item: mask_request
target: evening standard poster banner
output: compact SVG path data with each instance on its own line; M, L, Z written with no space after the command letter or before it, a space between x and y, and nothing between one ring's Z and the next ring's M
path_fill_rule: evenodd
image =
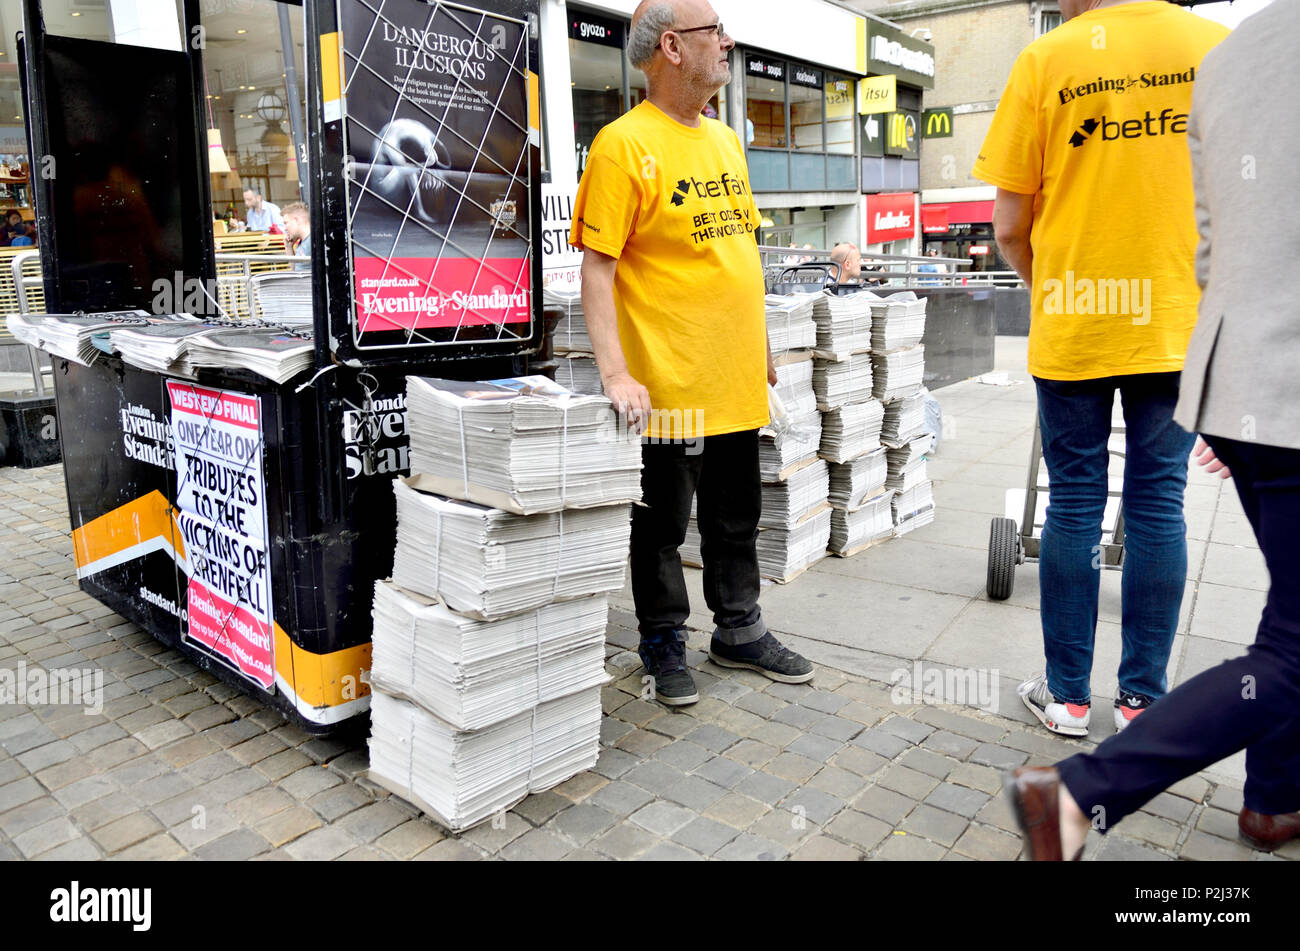
M268 690L274 685L274 671L271 590L260 398L168 380L177 471L177 518L188 556L190 578L187 595L188 632L185 639L228 661L239 673Z
M355 310L354 341L359 348L525 339L531 331L527 32L522 22L463 6L416 0L341 0L345 85L346 142Z

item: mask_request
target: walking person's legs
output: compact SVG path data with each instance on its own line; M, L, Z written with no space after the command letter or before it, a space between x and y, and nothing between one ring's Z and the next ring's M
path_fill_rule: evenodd
M1108 444L1115 387L1115 380L1054 381L1035 378L1043 459L1050 479L1049 500L1039 554L1040 598L1046 666L1045 676L1023 683L1018 690L1027 707L1051 730L1067 735L1086 736L1090 715L1090 679L1098 605L1099 577L1098 548L1107 495Z
M1159 373L1120 378L1119 385L1127 433L1123 493L1125 528L1122 592L1122 649L1115 709L1116 730L1121 729L1167 691L1166 670L1175 634L1186 581L1187 554L1184 500L1190 451L1195 438L1172 421L1178 394L1179 373Z
M1270 849L1300 834L1300 602L1300 592L1291 581L1300 565L1293 541L1300 532L1300 451L1250 445L1209 437L1214 453L1230 467L1246 511L1251 514L1273 583L1254 643L1243 657L1231 659L1183 683L1093 753L1073 756L1052 767L1020 768L1008 780L1009 796L1026 836L1030 858L1064 857L1080 848L1091 822L1104 833L1173 783L1246 747L1248 778L1241 827L1254 843Z

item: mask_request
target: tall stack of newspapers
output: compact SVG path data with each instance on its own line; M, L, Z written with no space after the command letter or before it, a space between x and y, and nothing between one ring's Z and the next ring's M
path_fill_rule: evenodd
M607 398L570 392L542 376L474 383L407 377L412 476L395 482L397 533L392 580L376 584L371 687L370 775L375 782L413 803L453 831L467 828L594 765L598 751L608 594L622 587L630 530L630 504L640 497L640 440L619 425Z
M925 471L925 455L930 451L933 435L927 428L922 390L924 374L924 347L920 342L924 333L927 300L908 290L883 297L872 295L872 356L874 376L874 395L885 406L880 436L888 457L886 486L890 494L890 514L894 534L901 535L934 520L933 486Z
M560 311L561 315L552 335L553 349L557 358L556 381L573 392L584 394L601 394L603 389L582 307L580 289L562 289L547 287L543 291L544 307Z

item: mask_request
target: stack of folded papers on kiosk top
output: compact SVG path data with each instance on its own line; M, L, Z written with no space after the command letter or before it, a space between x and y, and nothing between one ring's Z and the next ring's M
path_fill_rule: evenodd
M760 575L782 583L791 580L810 565L826 556L830 533L831 508L823 507L793 527L759 529L756 544Z
M831 531L829 547L833 553L844 556L850 555L878 541L891 537L895 533L892 506L893 490L881 489L850 511L836 507L831 514Z
M314 365L314 346L311 334L284 328L273 328L251 323L246 326L222 328L188 338L186 357L192 366L250 370L277 383L283 383Z
M788 351L815 348L817 340L817 327L813 318L813 310L816 298L811 294L781 295L768 294L765 301L766 324L769 346L773 355Z
M914 395L919 392L922 386L924 373L924 345L918 345L906 349L872 353L874 380L874 397L887 402Z
M927 298L919 298L912 291L903 291L884 297L869 295L872 315L871 348L876 351L908 348L920 343L924 333Z
M516 804L528 793L547 789L595 765L599 750L599 735L602 712L598 686L543 703L504 721L476 731L461 731L418 705L377 690L371 696L370 778L421 808L451 830L462 830Z
M819 408L825 411L872 398L873 372L872 354L860 353L836 360L818 358L815 362L813 377L813 386Z
M526 516L417 491L401 479L393 482L397 506L397 539L392 580L403 589L442 599L450 608L472 617L493 618L538 607L548 602L619 590L623 585L630 530L630 505L620 504Z
M925 396L919 393L892 402L886 405L880 435L881 442L893 448L899 447L926 430L927 422L925 414Z
M830 465L828 498L831 505L840 509L849 510L857 508L866 499L876 494L885 487L888 475L888 461L885 448L881 447L874 451L861 455L846 463Z
M453 612L446 605L383 581L376 585L371 683L374 688L417 704L460 731L478 730L511 718L542 703L589 688L600 688L608 679L604 669L604 649L608 599L602 594L553 603L493 620L478 620Z
M827 464L819 458L814 459L791 473L782 481L761 484L762 507L759 523L760 528L792 528L815 510L826 507L829 486Z
M621 424L605 396L574 394L544 376L531 376L486 382L466 382L416 377L407 377L407 419L411 442L410 457L414 487L526 514L636 500L640 497L641 440L636 433Z
M817 328L816 349L822 353L843 357L870 349L872 345L873 318L869 292L862 291L840 295L827 290L814 296L814 320Z
M261 319L269 323L295 327L310 327L313 322L313 302L312 275L306 271L279 271L254 275L250 280L250 287L258 305Z
M95 345L93 338L125 323L138 323L149 315L143 309L85 315L21 314L9 314L6 321L9 332L21 342L82 365L90 365L103 351Z
M162 319L153 317L147 323L116 326L109 331L108 341L112 351L132 366L171 375L193 376L194 367L189 358L190 343L196 336L229 327L227 323L195 320Z
M544 306L548 309L555 309L561 311L561 316L553 332L553 349L557 354L572 353L594 354L594 350L588 332L582 307L580 290L562 291L546 287L543 293Z
M874 399L869 399L862 402L849 404L822 413L822 432L819 455L829 462L844 463L866 452L874 451L880 447L885 408L880 402Z

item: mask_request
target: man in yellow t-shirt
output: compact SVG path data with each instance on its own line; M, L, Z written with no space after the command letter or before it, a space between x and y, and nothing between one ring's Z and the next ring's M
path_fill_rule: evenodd
M1090 677L1098 604L1101 527L1107 492L1108 443L1115 391L1120 391L1127 433L1123 504L1126 529L1122 590L1122 654L1113 716L1118 731L1167 690L1165 674L1183 593L1187 557L1182 506L1192 437L1172 422L1180 372L1196 316L1194 199L1186 127L1197 69L1204 55L1228 33L1224 27L1161 0L1061 0L1064 23L1021 51L972 173L998 187L993 223L1001 252L1032 289L1029 370L1036 381L1043 456L1050 476L1050 502L1040 547L1040 582L1046 673L1019 686L1022 701L1049 729L1067 736L1087 735L1090 718Z
M679 706L699 700L683 655L688 599L679 553L696 496L706 599L716 622L709 658L719 665L752 669L780 682L803 683L813 678L811 663L781 646L765 627L758 604L759 574L755 544L761 505L757 431L769 421L766 383L776 381L765 339L764 279L755 239L760 219L739 138L727 126L700 115L711 96L731 78L727 55L734 46L707 0L644 1L634 13L628 41L628 57L647 77L647 100L600 131L592 145L576 199L570 243L583 249L582 302L605 393L629 422L645 429L642 482L644 507L634 508L631 541L632 587L641 636L639 652L662 703Z

